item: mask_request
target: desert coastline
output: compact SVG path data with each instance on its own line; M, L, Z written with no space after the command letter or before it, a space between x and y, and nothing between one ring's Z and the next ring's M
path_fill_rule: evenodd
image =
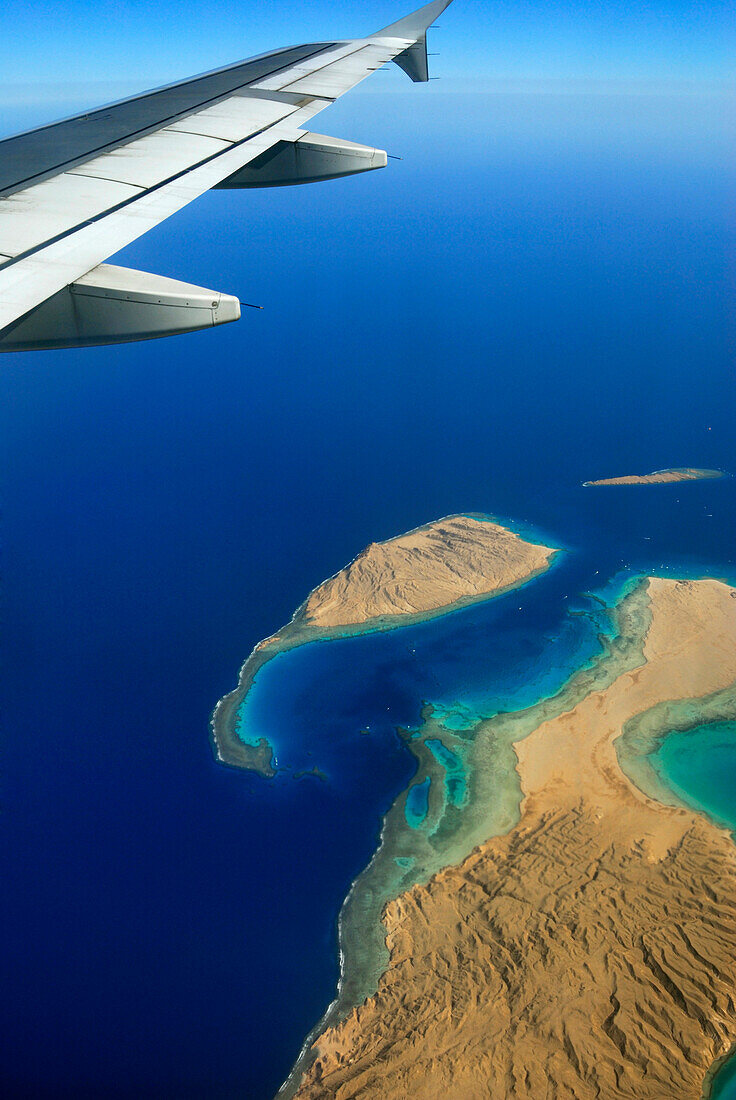
M466 761L470 797L462 815L445 814L430 837L407 827L404 811L407 792L399 796L383 821L379 844L370 862L354 882L338 917L341 973L336 998L306 1040L294 1068L279 1093L280 1100L288 1100L296 1094L300 1080L317 1055L313 1044L320 1034L337 1025L355 1008L375 993L390 961L382 915L386 905L417 884L426 884L437 871L461 862L488 838L510 832L519 823L522 793L513 744L527 736L543 719L564 712L593 689L609 685L621 672L642 664L642 639L651 618L643 578L629 577L615 586L613 606L600 596L589 596L612 617L613 636L601 637L602 651L589 666L577 670L557 694L519 712L503 713L480 722L474 730ZM434 736L458 749L444 728L435 719L431 707L424 706L422 733L424 741ZM421 762L416 741L406 738L407 747L417 756L421 774ZM397 872L397 860L411 860L412 867ZM434 769L433 789L442 769Z
M521 711L504 714L479 722L468 745L466 759L469 797L461 815L456 812L443 813L429 836L408 827L405 816L406 792L398 797L383 821L379 844L370 862L354 882L339 915L339 935L341 972L337 996L305 1041L301 1054L279 1093L280 1100L288 1100L296 1094L301 1078L315 1058L314 1041L375 993L390 961L382 915L385 906L415 885L427 883L436 872L461 861L488 838L510 832L519 822L522 793L513 744L530 733L542 719L564 712L593 689L608 685L622 672L642 663L642 639L651 618L643 578L629 577L615 586L613 606L600 596L589 596L612 617L613 634L601 637L602 651L589 666L577 670L557 694ZM423 742L434 737L456 750L461 746L436 719L431 707L425 706L421 731ZM418 741L406 736L407 747L418 757L419 775L423 774ZM430 772L433 790L441 783L442 769L436 767ZM410 861L411 867L397 871L397 860Z
M711 1100L718 1094L718 1084L719 1076L722 1071L736 1062L736 1042L724 1055L716 1060L706 1073L703 1084L702 1096L702 1100Z
M615 746L621 768L643 792L656 801L697 811L713 819L716 824L730 829L730 824L719 819L711 809L700 805L691 796L677 790L670 779L662 777L656 763L657 752L670 734L685 732L707 725L715 725L733 720L736 715L736 683L699 700L680 700L664 702L637 716L625 725L621 736Z
M632 577L621 587L612 608L613 634L600 636L602 653L572 675L560 691L521 711L499 714L457 734L426 706L418 730L398 731L417 760L417 774L385 816L378 848L347 896L339 918L340 978L337 997L311 1033L279 1096L307 1098L398 1095L475 1097L478 1079L492 1083L490 1095L536 1098L551 1083L582 1098L619 1095L656 1100L676 1077L668 1095L698 1100L736 1040L736 1014L728 991L736 981L736 850L729 832L682 802L651 765L651 756L668 733L736 715L736 591L721 580ZM277 773L267 739L247 746L237 731L238 711L261 668L279 654L310 642L391 629L438 617L515 588L547 570L558 551L526 541L485 517L451 516L363 550L350 565L316 587L283 630L259 644L242 667L238 689L220 702L213 718L213 736L221 759L269 777ZM412 825L407 810L409 790L421 781L428 784L427 812L421 825ZM447 795L448 766L433 744L455 761L463 778L463 797L455 802Z
M211 718L211 739L216 757L221 763L254 771L268 779L276 774L272 747L266 737L258 737L253 745L245 742L238 731L238 712L261 668L278 655L308 643L399 628L429 620L502 595L529 582L546 572L562 551L533 542L486 515L451 515L362 550L349 565L315 587L281 630L258 643L241 667L237 687L219 701ZM429 544L432 550L431 558L426 552Z
M633 781L622 747L642 716L655 715L640 749L658 727L660 737L679 700L683 721L698 722L734 714L736 671L736 601L733 589L715 580L686 581L652 578L643 582L620 604L621 635L597 666L574 678L556 702L549 700L521 715L499 716L477 732L476 778L483 776L482 757L505 724L516 763L520 806L518 821L502 834L489 832L459 863L450 860L425 884L415 885L384 907L383 921L391 961L374 995L316 1040L312 1063L295 1095L302 1097L403 1095L397 1082L412 1081L415 1096L477 1096L473 1082L488 1080L493 1095L529 1096L544 1095L550 1079L580 1095L698 1098L716 1061L726 1056L736 1038L736 1019L729 991L736 980L736 852L731 835L677 801L666 804Z

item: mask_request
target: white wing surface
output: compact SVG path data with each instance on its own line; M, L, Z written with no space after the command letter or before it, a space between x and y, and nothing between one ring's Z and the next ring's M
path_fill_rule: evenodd
M102 344L157 337L236 320L241 313L234 297L158 276L108 265L102 262L212 187L279 186L328 179L386 166L385 152L307 132L305 127L316 114L390 60L395 60L414 81L427 81L426 31L452 0L438 0L367 39L309 44L278 51L0 142L0 351L9 351Z

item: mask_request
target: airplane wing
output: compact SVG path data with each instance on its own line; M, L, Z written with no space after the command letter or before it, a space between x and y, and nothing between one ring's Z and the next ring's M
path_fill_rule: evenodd
M280 50L75 117L0 141L0 351L87 346L153 338L238 320L241 311L237 298L156 275L106 264L105 260L211 188L239 188L286 185L322 180L385 167L385 152L308 132L304 127L319 112L387 62L393 60L415 81L428 81L426 32L452 0L438 0L367 38L309 44Z

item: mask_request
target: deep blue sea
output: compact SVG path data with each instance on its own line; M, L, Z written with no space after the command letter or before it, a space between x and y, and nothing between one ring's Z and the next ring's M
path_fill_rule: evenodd
M307 1032L333 997L337 977L336 918L349 885L375 850L382 816L414 769L393 728L418 723L422 702L431 701L461 728L474 714L520 705L549 692L595 653L605 620L585 594L641 571L736 574L736 479L640 489L582 489L582 480L675 465L736 469L736 220L733 116L725 100L704 95L448 95L407 86L406 93L353 95L319 118L319 130L382 146L405 159L382 173L308 188L208 195L126 251L120 262L235 293L267 307L220 331L127 347L3 357L0 361L0 500L3 652L3 990L0 1038L4 1094L11 1097L269 1098L285 1077ZM254 644L284 623L314 585L346 564L365 545L450 513L467 510L516 520L567 551L547 576L502 599L404 631L306 647L268 665L252 702L285 770L272 783L214 763L208 717ZM317 764L328 780L293 777Z

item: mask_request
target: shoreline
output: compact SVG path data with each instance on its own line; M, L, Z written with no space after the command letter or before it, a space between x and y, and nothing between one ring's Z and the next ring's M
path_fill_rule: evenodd
M414 867L396 880L373 885L371 881L391 860L408 855L401 842L409 836L403 826L402 818L408 790L422 777L419 770L407 788L399 794L383 820L378 845L370 861L353 882L339 914L340 976L336 996L306 1038L294 1066L278 1093L279 1100L291 1100L317 1054L311 1048L318 1036L341 1022L352 1009L374 993L389 957L381 914L386 905L417 884L423 884L440 871L461 862L489 838L509 834L520 822L523 796L513 745L533 732L541 720L561 714L592 691L609 685L617 676L643 660L639 634L645 632L648 619L647 577L627 577L615 603L604 608L613 620L614 631L611 637L604 636L602 652L588 665L574 671L557 694L542 699L518 712L502 713L477 724L468 755L492 759L491 768L482 773L489 760L471 760L467 770L468 783L482 812L466 835L461 835L452 849L434 853L437 864L418 874ZM433 729L431 713L423 720L424 740L437 736L446 743L452 731ZM354 915L352 908L367 885L373 904ZM355 952L365 955L369 957L359 960L358 973L345 978ZM506 774L499 792L499 772ZM483 808L490 805L494 809L483 814Z
M671 734L685 733L703 726L716 725L726 721L732 721L736 715L736 683L722 690L696 701L699 705L695 709L691 700L663 704L643 713L628 723L614 745L621 770L646 796L659 803L700 815L716 828L730 833L736 846L736 828L668 780L653 766L652 759ZM701 1100L713 1100L720 1072L736 1060L736 1041L730 1050L715 1060L704 1075Z
M718 1086L718 1075L732 1062L736 1062L736 1042L728 1052L716 1060L707 1072L704 1078L701 1100L713 1100L715 1091Z
M241 738L237 730L237 713L254 684L258 672L269 662L280 655L305 645L385 632L413 626L452 614L510 593L545 575L567 551L563 548L549 547L517 533L506 520L502 525L494 516L465 513L464 517L480 523L489 523L513 535L523 545L549 551L546 563L526 573L513 582L482 593L460 597L449 604L419 612L374 617L362 622L345 624L329 628L311 625L304 621L305 611L311 599L325 586L350 570L364 555L363 550L345 567L315 586L296 610L287 624L274 634L258 642L241 666L236 687L219 700L210 718L210 740L216 760L224 765L253 771L265 778L274 778L278 771L274 749L266 737L259 738L257 744L249 744ZM385 541L390 542L428 531L437 525L459 517L447 516Z
M655 768L651 760L671 734L686 733L699 727L732 721L736 715L736 683L696 701L684 700L664 703L644 712L627 724L615 744L619 766L645 795L659 803L701 814L718 828L736 831L733 825L721 819L713 812L690 797L686 797Z
M528 817L536 818L542 812L536 790L547 767L555 774L555 754L550 757L548 747L542 751L541 732L543 726L558 727L566 715L578 709L584 714L590 709L590 696L621 698L625 707L630 705L627 694L621 695L623 682L637 684L642 674L652 685L651 693L667 691L667 654L660 620L652 643L652 589L657 593L657 599L666 601L661 606L670 608L669 614L682 614L680 604L684 600L686 606L696 607L701 593L704 603L723 597L715 589L719 582L710 582L706 578L692 595L697 582L640 577L635 585L611 611L616 619L617 632L591 666L574 674L557 695L521 712L496 717L479 724L471 754L477 756L495 744L497 751L500 742L499 731L505 724L508 735L506 746L514 756L512 771L518 783L515 820L509 823L505 834L488 831L488 820L483 823L480 843L472 849L471 860L478 860L490 837L500 838L502 842L511 832L515 835ZM352 1028L360 1036L357 1018L364 1027L365 1014L369 1007L374 1011L375 998L371 998L360 1011L359 1017L353 1012L334 1028L340 1014L339 996L307 1039L301 1055L279 1095L286 1100L304 1085L304 1095L315 1095L310 1089L324 1068L324 1046L318 1043L314 1050L308 1045L320 1036L332 1043L332 1036L344 1036L339 1041L341 1050L350 1050L345 1044L346 1028ZM603 799L601 805L610 807L604 813L609 816L611 802L620 796L631 806L639 808L630 810L634 817L656 814L657 828L678 830L683 820L695 816L705 819L717 833L727 833L721 824L712 826L706 812L690 808L669 807L640 788L623 764L618 765L619 779L606 795L606 782L612 782L604 768L590 789ZM687 696L680 702L691 705L688 725L703 724L713 717L722 715L725 707L728 717L733 717L732 700L736 700L736 685L732 682L708 694ZM666 698L660 703L634 714L619 733L608 740L606 752L617 762L619 755L619 742L625 742L624 729L630 735L630 724L660 707L659 716L666 727L672 716L663 709L667 706ZM403 910L417 892L425 897L431 886L412 887L384 910L385 923L380 926L390 939L396 935L394 913ZM401 809L406 797L405 793L399 796L384 822L380 846L369 866L355 882L349 898L359 891L361 879L373 872L390 840L391 815ZM434 873L433 883L461 872L450 850L444 850L441 862L447 870ZM471 766L468 771L471 783L482 778L482 766L487 760L475 760L477 771ZM317 1078L311 1072L306 1080L304 1075L318 1057L323 1069L317 1068ZM707 685L714 678L702 670L698 683ZM384 1002L391 973L380 983ZM337 1080L344 1079L330 1058L330 1071L337 1074ZM498 794L498 769L490 768L495 772L496 798ZM528 784L529 767L535 780L530 788ZM673 729L672 725L660 731L662 738ZM635 693L644 699L648 696L637 688ZM591 781L598 773L594 770L588 773ZM729 849L734 842L729 831L728 836ZM717 710L708 708L711 697ZM390 969L394 969L393 944ZM534 733L538 734L527 743L527 738ZM676 815L674 819L667 819L667 813ZM655 847L663 842L653 840ZM498 751L495 760L500 763ZM730 606L725 614L731 615ZM341 962L345 956L341 949ZM345 935L344 925L340 934ZM398 927L404 928L401 920Z

